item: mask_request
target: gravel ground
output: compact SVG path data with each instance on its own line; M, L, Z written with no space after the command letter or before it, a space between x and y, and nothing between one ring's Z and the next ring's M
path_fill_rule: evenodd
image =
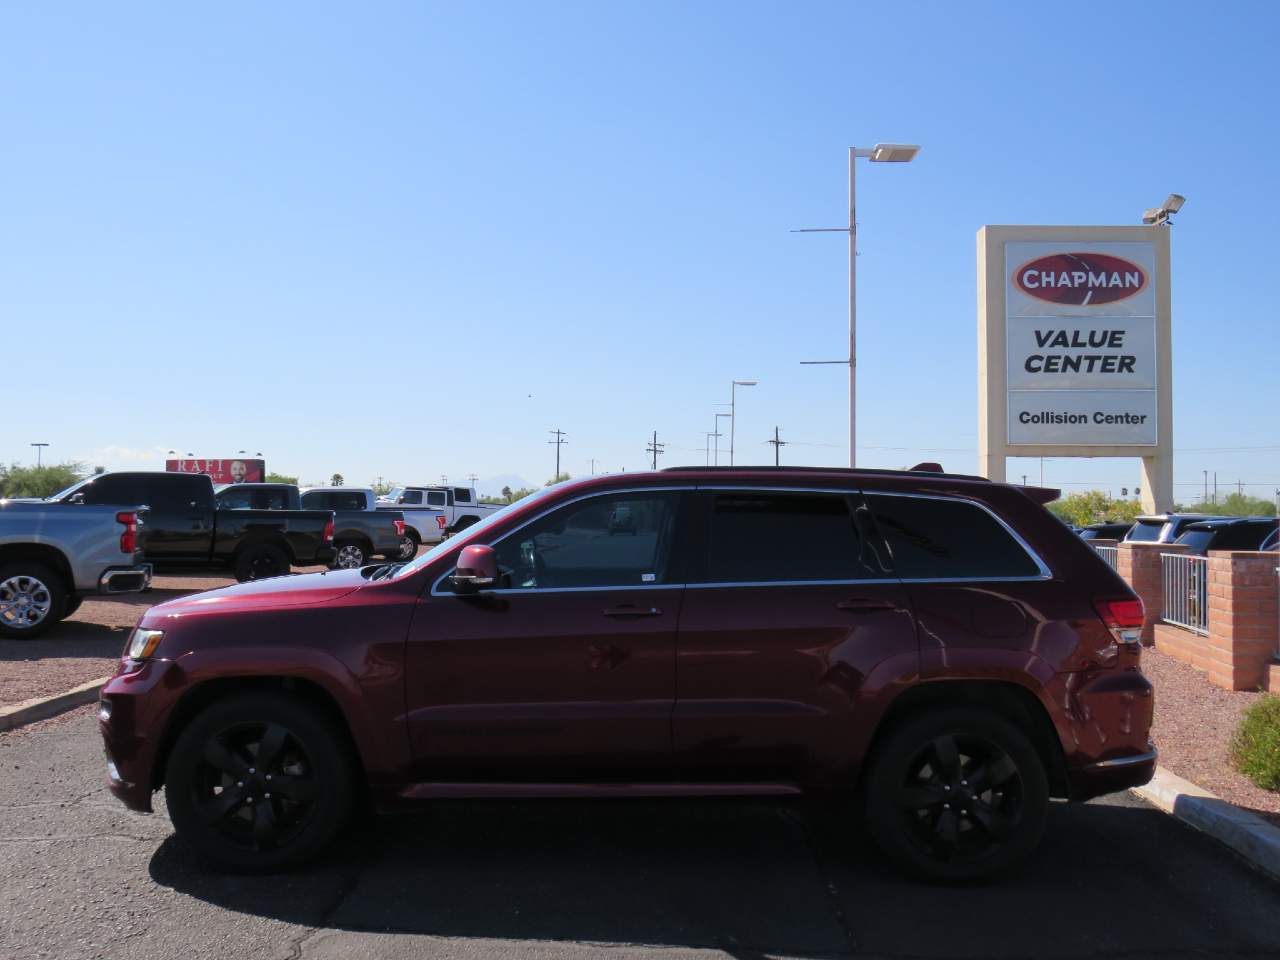
M187 594L228 585L235 582L231 578L219 576L160 576L153 579L153 591L143 594L130 594L107 598L86 599L74 616L55 626L45 636L32 640L0 640L0 705L7 706L32 698L52 695L113 672L128 634L148 607Z
M1160 753L1160 765L1235 805L1255 811L1280 826L1280 794L1259 788L1232 768L1228 759L1229 742L1244 710L1263 695L1255 692L1229 691L1211 684L1204 672L1147 647L1143 652L1142 668L1155 687L1155 721L1153 738Z

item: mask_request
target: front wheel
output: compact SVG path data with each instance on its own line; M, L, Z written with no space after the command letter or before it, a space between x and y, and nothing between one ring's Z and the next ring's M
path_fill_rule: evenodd
M876 750L864 782L868 828L877 844L906 871L931 881L958 882L985 880L1010 871L1027 859L1038 844L1047 818L1049 798L1045 767L1035 747L1018 728L995 714L971 707L942 708L909 720L888 735Z
M321 714L303 702L282 694L253 693L219 701L195 717L175 742L165 777L166 800L171 819L180 838L214 866L239 873L262 873L294 866L316 856L331 842L348 818L352 806L354 766L343 735Z
M18 560L0 566L0 637L11 639L32 639L42 634L67 615L68 592L61 578L42 564Z

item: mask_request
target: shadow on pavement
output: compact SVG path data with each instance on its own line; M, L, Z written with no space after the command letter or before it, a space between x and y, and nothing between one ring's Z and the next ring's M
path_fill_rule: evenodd
M154 853L149 870L157 883L226 909L334 930L386 931L460 938L618 943L717 948L741 958L777 953L809 957L865 953L904 956L1074 956L1104 952L1173 956L1203 951L1274 950L1280 946L1280 925L1273 923L1278 888L1240 865L1225 850L1146 806L1055 806L1046 842L1036 860L1021 874L997 884L965 888L934 887L905 880L862 843L802 807L752 801L550 801L438 803L421 814L381 819L351 835L336 854L307 871L277 877L231 877L205 872L181 843L171 837Z

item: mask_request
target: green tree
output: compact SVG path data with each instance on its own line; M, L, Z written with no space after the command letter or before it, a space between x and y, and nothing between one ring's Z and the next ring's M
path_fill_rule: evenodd
M1112 500L1106 492L1095 490L1071 494L1048 505L1048 509L1064 521L1079 526L1086 526L1093 523L1104 522L1121 522L1134 520L1142 511L1140 503L1132 500Z
M343 475L335 472L330 479L331 486L335 487L339 487L343 486L345 481Z
M571 479L570 473L562 472L546 482L544 486L549 487L554 485Z
M7 467L0 465L0 498L34 497L39 498L47 497L77 482L84 474L84 465L75 461L36 467L13 464Z
M370 485L376 496L384 496L389 493L395 484L388 482L374 482Z
M491 504L510 504L537 491L533 488L521 488L513 491L509 486L503 486L500 496L489 496L481 497L481 502Z
M278 473L268 473L265 478L265 482L275 484L285 484L298 485L298 477L294 476L290 476Z
M1187 512L1201 513L1226 516L1274 516L1276 512L1275 504L1265 499L1236 493L1231 493L1215 502L1211 500L1193 504L1186 508Z

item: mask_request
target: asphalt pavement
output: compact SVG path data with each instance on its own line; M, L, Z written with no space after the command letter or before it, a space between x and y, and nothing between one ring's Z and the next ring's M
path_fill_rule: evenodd
M1259 875L1223 847L1127 794L1077 807L1055 804L1045 844L1030 867L1014 879L986 887L944 888L908 882L831 818L796 805L754 801L536 801L432 804L413 814L360 824L334 855L304 873L244 879L208 873L173 835L161 802L153 816L129 813L104 790L102 751L90 707L0 738L0 958L113 958L458 958L828 958L1183 958L1280 957L1280 886Z

